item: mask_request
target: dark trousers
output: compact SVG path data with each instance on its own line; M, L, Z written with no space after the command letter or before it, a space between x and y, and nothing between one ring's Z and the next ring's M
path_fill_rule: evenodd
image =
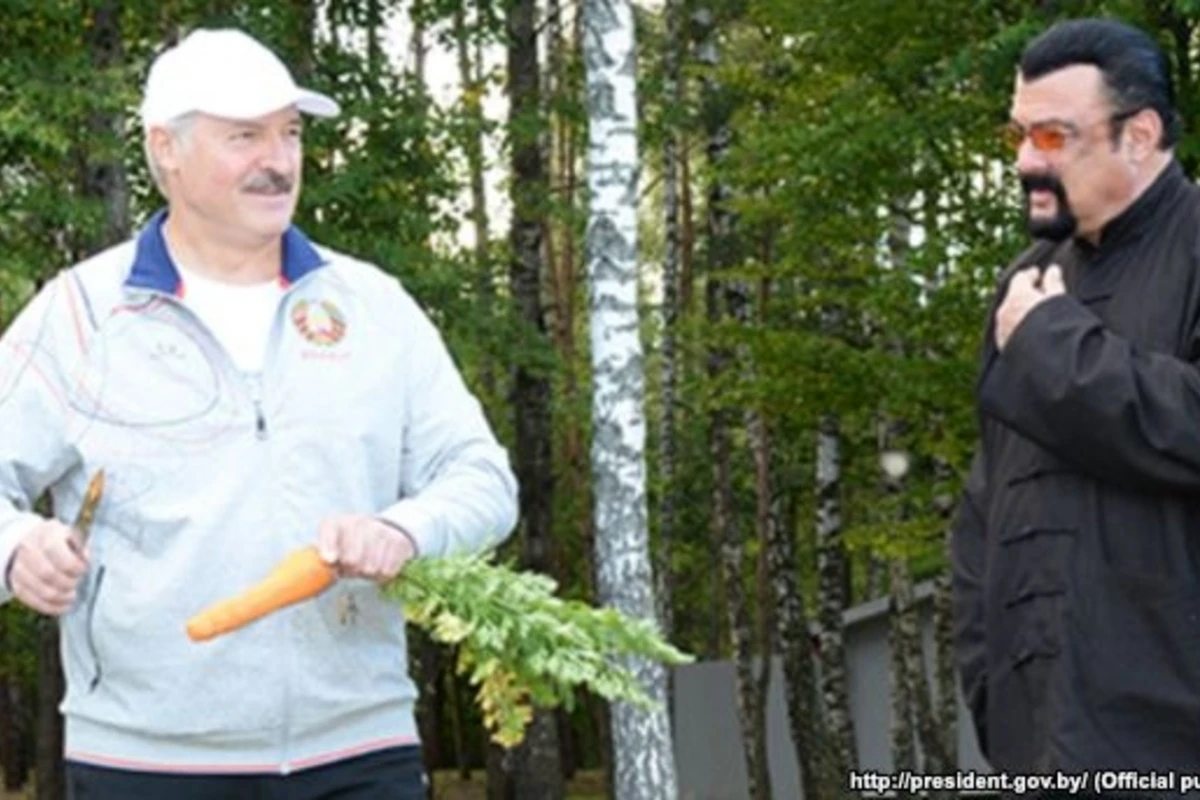
M385 750L285 775L207 775L152 773L106 768L76 763L66 764L68 800L428 800L420 747L412 746Z

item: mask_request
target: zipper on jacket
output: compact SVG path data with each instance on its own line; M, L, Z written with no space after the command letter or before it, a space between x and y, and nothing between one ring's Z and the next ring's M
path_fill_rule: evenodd
M268 434L266 420L263 412L261 400L256 398L254 402L256 417L256 435L259 440L265 440Z
M255 416L255 435L260 441L268 438L268 428L263 406L262 393L262 374L244 374L250 386Z
M242 373L234 368L250 385L255 417L255 435L258 440L266 440L270 434L263 406L262 393L262 383L267 364L274 354L277 333L275 329L279 323L281 310L285 305L287 296L291 293L293 287L289 287L280 300L273 323L262 372L253 374ZM226 360L232 364L227 352L200 318L175 296L158 290L150 290L149 293L173 305L192 318L194 322L226 356Z
M94 691L100 684L102 677L102 668L97 647L95 643L95 612L105 573L105 567L101 564L97 570L95 582L88 605L87 624L87 641L94 668L94 673L89 685L89 692Z

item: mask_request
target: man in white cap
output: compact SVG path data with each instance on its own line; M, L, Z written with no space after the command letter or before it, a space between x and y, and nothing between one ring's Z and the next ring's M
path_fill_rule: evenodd
M402 616L379 588L410 560L494 546L516 525L516 485L507 458L431 323L397 281L378 269L311 242L291 224L301 182L301 113L329 117L339 111L332 99L296 86L286 67L266 48L240 31L201 29L158 58L151 68L142 108L147 157L167 205L135 238L63 272L33 299L0 341L0 595L61 619L67 692L64 703L69 790L78 800L286 798L363 800L425 798ZM186 620L200 609L257 581L289 551L314 542L342 578L323 594L207 644L194 644L184 634ZM82 511L86 486L103 469L105 494L89 525ZM49 489L58 519L42 519L31 507Z

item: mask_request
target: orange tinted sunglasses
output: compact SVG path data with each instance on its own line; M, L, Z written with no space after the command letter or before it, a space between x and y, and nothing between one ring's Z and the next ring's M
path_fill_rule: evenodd
M1036 122L1027 128L1014 121L1010 121L1004 128L1003 133L1007 145L1015 152L1027 138L1039 152L1056 152L1064 149L1069 140L1079 135L1081 129L1072 124L1059 121ZM1105 123L1109 124L1121 122L1139 113L1142 109L1137 108L1115 113L1093 124Z
M1014 151L1018 150L1027 137L1036 150L1043 152L1054 152L1061 151L1072 137L1079 133L1075 128L1065 123L1055 122L1035 123L1027 128L1015 122L1010 122L1004 127L1003 134L1007 146Z

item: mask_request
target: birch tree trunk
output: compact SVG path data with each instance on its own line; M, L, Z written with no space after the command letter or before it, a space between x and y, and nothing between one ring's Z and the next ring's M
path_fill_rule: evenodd
M889 681L891 701L891 738L893 769L896 773L917 770L914 730L914 687L911 677L914 670L911 661L920 656L913 646L918 634L913 606L911 578L907 564L902 558L892 558L889 563L891 586L888 642L890 655ZM896 796L901 798L912 797L912 793L899 791Z
M844 775L857 764L855 734L849 703L843 633L843 618L847 603L845 580L846 571L840 501L841 479L840 448L841 442L840 425L836 416L826 414L819 423L817 449L817 544L821 669L821 688L837 761L835 772Z
M958 688L954 647L954 611L951 570L946 566L935 580L932 604L932 622L934 630L935 672L934 684L937 690L936 726L941 735L945 772L958 767L957 731L958 707ZM945 526L945 547L949 553L951 521L955 506L955 496L946 486L953 473L946 461L939 458L934 460L934 510Z
M754 770L750 795L757 800L770 800L772 795L767 751L766 700L769 687L773 656L772 611L768 596L770 590L767 566L767 544L773 537L772 529L778 522L773 481L770 432L760 411L752 410L746 413L747 432L755 464L755 532L758 542L755 576L757 619L754 623L753 640L741 657L745 664L739 666L739 672L744 672L745 686L741 687L742 703L749 706L742 714L747 741L748 765ZM755 648L760 658L758 676L753 675L753 657ZM738 563L740 567L742 556L739 546Z
M771 793L766 755L765 692L753 671L754 636L749 605L744 586L744 538L735 512L732 454L733 413L720 405L711 413L710 430L714 474L713 495L713 521L727 621L735 665L737 706L750 791L753 800L765 800ZM704 67L702 113L705 123L708 163L715 176L709 185L708 208L709 258L706 297L709 322L716 327L726 312L744 327L751 324L749 293L742 281L722 281L717 274L733 266L738 256L735 217L730 205L732 191L719 175L732 143L730 96L715 74L720 62L716 18L712 8L700 7L693 14L697 59ZM713 347L708 354L709 379L717 382L730 366L748 364L748 353L738 351L736 358L725 348ZM764 427L756 411L744 415L752 448L761 453L766 444ZM763 652L764 666L769 669L769 652ZM753 369L747 369L745 378L752 379ZM757 477L765 479L770 467ZM769 513L769 497L765 502Z
M634 17L630 0L584 0L584 53L589 123L588 178L591 211L586 236L593 377L593 456L598 582L600 601L636 618L653 619L656 613L647 521L645 446L644 371L638 312L637 207L639 170ZM662 665L640 658L629 665L658 708L650 712L622 702L613 703L614 793L618 800L670 800L678 795L671 734L666 705L666 671Z
M903 683L894 682L904 693L895 697L895 724L899 724L902 713L907 731L896 741L897 769L911 768L944 775L952 769L950 737L955 733L956 697L953 682L946 688L944 677L931 680L925 657L920 613L915 604L910 567L907 559L897 557L890 564L893 654L903 672ZM896 198L887 240L893 267L905 271L912 248L912 223L908 211L914 204L912 197ZM935 659L941 663L952 662L953 610L948 571L938 578L943 584L941 599L935 595L933 613ZM911 507L906 496L908 467L904 466L887 477L887 489L901 498L900 520L907 519ZM881 429L882 450L890 450L904 431L904 420L884 420ZM905 342L897 340L892 346L897 356L903 357ZM935 707L934 686L949 695L950 705L945 704L946 694L941 694ZM917 748L911 745L914 736L924 763L915 763ZM930 798L950 797L948 793L930 792ZM945 513L947 518L953 506L948 503ZM935 462L935 482L940 480Z
M808 629L808 617L797 577L799 573L793 527L784 516L784 523L773 526L765 546L775 609L774 621L777 646L783 663L784 687L789 726L796 755L804 799L836 795L843 786L844 776L837 772L824 714L819 701L813 642Z

